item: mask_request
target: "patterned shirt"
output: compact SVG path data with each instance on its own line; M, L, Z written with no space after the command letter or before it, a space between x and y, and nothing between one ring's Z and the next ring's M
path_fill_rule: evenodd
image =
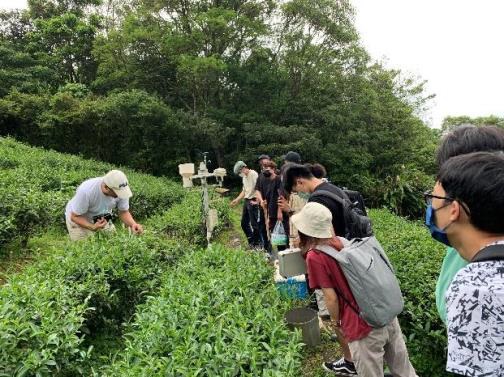
M466 376L483 376L504 377L504 260L497 261L486 261L469 264L456 274L446 294L448 341L448 351L447 370L451 372Z

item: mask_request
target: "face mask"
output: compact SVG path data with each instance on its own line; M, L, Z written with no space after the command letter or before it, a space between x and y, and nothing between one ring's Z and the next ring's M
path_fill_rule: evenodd
M429 205L426 210L425 225L429 228L432 238L448 246L451 246L451 244L444 229L438 228L436 224L434 219L435 211L431 205Z
M268 178L271 177L272 173L272 172L268 170L264 170L262 173L264 176Z

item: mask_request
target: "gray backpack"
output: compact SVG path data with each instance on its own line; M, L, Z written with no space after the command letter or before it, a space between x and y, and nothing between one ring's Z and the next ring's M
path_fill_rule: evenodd
M377 239L373 236L361 239L348 240L340 238L344 242L344 247L340 252L327 245L316 246L316 249L334 258L342 269L357 304L358 308L351 304L348 298L344 297L336 286L335 289L338 295L364 320L372 327L379 328L389 324L403 309L404 304L402 294L391 264Z

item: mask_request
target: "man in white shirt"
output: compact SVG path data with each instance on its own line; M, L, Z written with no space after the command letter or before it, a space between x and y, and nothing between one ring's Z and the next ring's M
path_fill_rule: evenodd
M248 168L246 164L242 161L238 161L233 168L234 173L242 177L243 188L239 195L231 202L231 206L238 204L241 199L245 199L242 215L241 226L244 232L247 237L250 248L254 248L261 247L260 230L260 225L261 217L259 204L256 198L256 191L255 189L258 176L257 172Z
M427 204L426 223L434 239L454 248L469 264L457 272L446 294L448 345L447 370L458 375L469 376L504 376L504 181L504 153L477 152L453 157L442 165L433 193L425 193Z
M143 227L134 220L129 210L129 199L132 195L126 176L122 171L116 170L112 170L102 177L93 178L85 181L77 188L75 196L67 203L65 214L67 227L70 237L74 241L84 239L92 235L97 231L102 230L112 231L116 229L111 221L112 209L118 208L119 216L123 223L130 228L135 234L139 234L143 232Z

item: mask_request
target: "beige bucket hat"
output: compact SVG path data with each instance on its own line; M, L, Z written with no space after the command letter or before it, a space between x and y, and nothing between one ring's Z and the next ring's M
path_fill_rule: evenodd
M309 202L302 209L298 214L293 215L290 219L295 227L302 233L315 238L330 238L334 236L332 221L332 214L328 208L319 203Z

